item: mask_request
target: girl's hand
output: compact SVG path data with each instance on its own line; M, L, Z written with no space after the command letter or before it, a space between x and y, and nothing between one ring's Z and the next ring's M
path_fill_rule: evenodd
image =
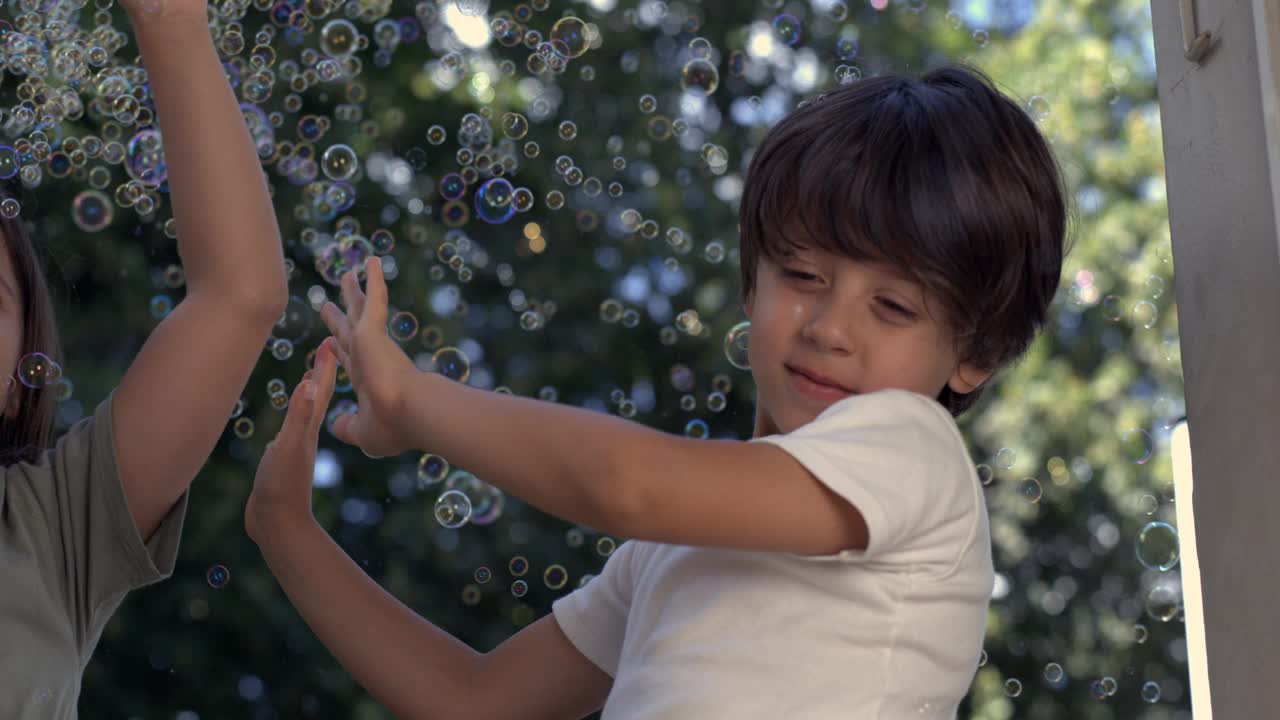
M321 317L334 337L326 339L323 346L333 349L346 371L357 394L358 412L337 417L329 431L343 442L357 446L370 457L384 457L398 455L412 448L411 434L401 423L405 415L402 411L406 387L419 372L410 359L390 337L387 330L388 313L387 291L379 257L370 257L366 263L368 296L361 292L355 270L347 272L340 280L346 314L329 301L321 308Z
M186 22L195 21L207 27L208 19L208 0L121 0L121 4L135 27L140 23L152 24L170 21Z
M312 518L312 487L319 433L334 387L337 361L334 355L322 347L316 354L315 368L308 371L293 392L282 427L276 437L269 443L259 464L245 513L245 528L250 537L257 543L261 530L272 527L274 519L291 515L306 519Z

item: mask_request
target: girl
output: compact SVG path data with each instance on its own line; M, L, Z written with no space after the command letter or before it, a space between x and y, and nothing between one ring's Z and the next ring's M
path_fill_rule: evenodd
M62 361L52 305L31 240L17 220L0 221L0 409L0 571L5 576L0 606L0 717L18 719L76 718L81 675L106 624L128 591L165 579L172 573L187 502L188 486L213 449L271 331L287 302L287 284L279 231L259 160L209 32L206 0L134 0L125 6L143 58L167 150L169 184L187 283L187 297L156 327L115 390L50 448L54 400L21 359L38 352Z

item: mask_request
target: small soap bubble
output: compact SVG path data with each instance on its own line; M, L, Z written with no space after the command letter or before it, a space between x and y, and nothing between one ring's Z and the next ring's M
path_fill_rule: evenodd
M434 508L434 513L437 520L441 525L447 528L459 528L469 520L472 509L470 500L463 492L456 490L447 490L437 498Z
M337 18L327 21L322 27L320 33L320 49L329 56L336 58L352 54L357 50L359 32L353 23L345 19Z
M492 571L486 566L480 566L475 571L474 578L477 583L486 584L492 579Z
M516 208L513 202L515 189L506 178L493 178L482 184L475 194L475 207L478 217L486 222L493 224L499 224L507 221L515 214Z
M229 582L231 575L229 570L225 565L219 564L215 564L207 571L206 578L209 585L216 589L224 588Z
M421 456L418 465L418 480L419 488L424 488L438 483L444 480L450 469L450 465L444 457L434 454L426 453Z
M515 139L522 139L527 135L529 128L529 124L527 119L523 114L511 112L506 112L502 117L502 128L505 135L510 138Z
M109 226L113 218L113 205L110 198L104 193L98 190L90 189L79 192L72 201L72 219L79 228L86 232L97 232Z
M774 36L787 45L792 46L796 45L801 36L801 23L794 15L783 13L774 18L772 25Z
M554 590L558 590L564 587L568 579L568 572L562 565L556 564L552 564L545 569L543 577L544 585L549 589Z
M1168 523L1157 521L1146 524L1139 533L1136 545L1136 551L1139 562L1146 568L1161 572L1170 570L1177 565L1179 557L1179 537L1176 529Z
M695 58L686 63L682 69L681 76L681 87L687 91L697 91L704 95L711 95L717 89L719 82L719 74L714 64L704 58Z
M517 555L512 558L509 562L509 571L513 577L522 577L527 573L529 565L527 558L523 556Z
M726 358L736 368L744 370L750 369L748 350L749 345L750 321L742 321L732 327L726 334L724 341L724 350Z
M709 433L709 428L706 422L700 419L693 419L688 422L684 429L684 434L689 437L696 439L702 439L707 437Z
M335 181L344 181L350 179L356 174L359 162L356 153L350 146L343 144L333 144L324 151L321 160L321 168L326 176Z
M37 352L20 357L17 369L18 380L27 387L34 389L41 389L58 380L62 375L62 369L56 362L43 353Z
M528 589L528 585L526 581L521 579L522 580L517 580L512 583L511 588L512 595L517 598L522 597L527 594Z
M551 29L551 40L557 52L567 58L577 58L584 54L589 48L586 23L577 17L567 16L557 21Z
M466 355L458 348L452 346L448 346L439 349L433 354L431 363L434 370L447 377L461 383L465 383L470 373L470 362Z
M410 340L417 334L419 327L419 322L413 313L408 311L400 311L391 317L388 324L388 333L396 340L402 342L406 342Z

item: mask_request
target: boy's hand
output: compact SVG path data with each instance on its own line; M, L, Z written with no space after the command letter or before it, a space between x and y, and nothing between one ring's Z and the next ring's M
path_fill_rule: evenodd
M282 427L276 437L269 443L259 464L252 491L246 506L245 523L247 533L257 543L260 530L271 527L273 520L282 516L312 517L311 493L319 434L334 387L337 361L333 354L322 347L316 354L315 368L308 371L293 392Z
M333 435L344 442L360 447L365 454L375 458L398 455L412 448L403 424L403 403L407 384L419 373L410 359L390 337L387 330L388 312L387 291L379 257L370 257L366 263L368 295L361 291L355 271L348 271L340 280L346 314L329 301L321 308L321 317L334 337L324 340L323 346L332 349L345 369L357 394L358 412L336 418L330 430Z

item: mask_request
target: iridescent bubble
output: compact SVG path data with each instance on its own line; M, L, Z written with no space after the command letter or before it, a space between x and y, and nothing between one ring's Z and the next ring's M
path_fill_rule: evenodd
M144 185L159 186L167 180L167 168L164 156L161 133L157 130L147 129L139 132L130 139L126 149L125 168L130 177Z
M693 419L688 422L684 429L684 434L689 437L697 439L704 439L709 433L709 428L706 422L700 419Z
M56 362L43 353L37 352L20 357L17 369L18 380L27 387L34 389L40 389L58 380L62 375L62 369Z
M556 564L552 564L545 569L543 577L544 584L548 589L557 590L563 588L567 581L568 577L568 572L562 565Z
M718 88L719 76L716 66L706 59L696 58L686 63L682 69L681 76L681 85L684 90L700 91L703 95L710 95Z
M325 150L321 159L321 168L325 175L334 181L342 181L350 179L356 174L359 163L357 154L352 148L344 144L334 144Z
M1006 696L1013 698L1019 697L1021 695L1023 688L1021 681L1015 678L1009 678L1004 685L1004 692Z
M512 595L517 598L522 597L527 594L528 588L528 583L524 580L517 580L512 583L511 588Z
M443 487L447 491L459 491L466 495L471 508L469 519L470 524L481 526L492 524L502 515L505 502L505 497L501 490L490 484L483 482L471 473L456 469L447 479Z
M448 490L440 495L437 499L434 506L434 515L438 522L446 528L457 528L467 523L470 517L472 510L470 501L464 493L457 490Z
M502 117L502 128L505 135L513 139L522 139L527 135L529 127L529 123L527 119L523 114L511 112L506 112Z
M1132 428L1124 433L1121 438L1121 445L1123 449L1123 453L1127 459L1135 464L1145 464L1152 454L1152 440L1150 435L1144 428Z
M113 217L113 205L110 198L101 191L91 189L82 191L75 196L72 207L72 219L79 228L86 232L97 232L111 224Z
M532 191L524 187L519 187L514 190L513 199L513 205L518 212L525 212L533 208L535 198Z
M1167 585L1157 585L1150 590L1145 602L1146 613L1152 618L1164 622L1169 622L1176 617L1181 606L1181 601L1178 591Z
M388 324L388 330L390 335L398 341L403 342L411 340L416 334L419 328L419 324L417 319L412 312L406 311L400 311L391 317Z
M482 566L477 568L474 574L474 577L477 583L484 584L488 583L492 578L492 572L487 566Z
M1149 569L1161 572L1170 570L1177 564L1179 557L1179 537L1176 529L1167 523L1157 521L1146 524L1139 533L1136 545L1137 558L1143 566Z
M432 357L432 366L434 370L447 377L463 384L469 378L470 368L470 362L466 355L458 348L451 346L446 346L436 351Z
M1055 662L1051 662L1046 665L1044 672L1045 679L1050 683L1055 684L1061 681L1064 676L1064 671L1061 665Z
M858 39L851 35L842 35L836 44L836 53L839 58L847 62L855 59L859 51L859 46Z
M558 53L569 58L577 58L584 54L589 48L586 23L577 17L569 16L560 19L553 25L550 36Z
M219 564L215 564L207 571L206 578L209 585L217 590L223 588L228 584L231 577L231 573L225 565Z
M450 465L444 457L434 454L426 453L421 456L418 465L418 479L420 489L443 481L450 469Z
M712 53L713 47L710 41L703 37L698 37L691 40L689 46L691 58L709 58Z
M507 221L515 214L516 209L513 203L514 188L509 181L504 178L494 178L487 181L480 186L475 195L475 207L478 217L486 222L493 224L499 224Z
M458 200L465 192L467 187L466 182L459 173L448 173L441 178L440 183L440 192L442 197L447 200Z
M739 369L746 370L750 369L748 350L749 345L750 321L742 321L731 328L726 334L724 341L724 352L730 364Z
M557 129L558 135L562 140L569 141L573 141L578 136L578 128L574 122L567 120L560 123Z
M359 33L355 25L348 20L340 18L330 20L323 25L320 32L320 49L326 54L334 58L353 54L357 49Z
M1028 477L1023 479L1019 484L1018 489L1020 495L1026 500L1031 503L1038 503L1042 497L1043 491L1041 484L1037 479Z
M640 96L638 103L638 107L641 112L645 114L650 114L656 111L658 104L656 97L651 94L645 94Z
M1147 681L1142 686L1140 692L1142 698L1145 702L1153 704L1159 702L1161 695L1161 688L1159 684L1153 681Z
M784 13L778 15L774 20L772 24L774 36L784 43L789 46L794 46L799 40L801 36L801 22L793 15Z
M20 156L16 149L7 145L0 145L0 179L7 179L17 175L21 168Z
M19 214L21 210L21 204L14 198L5 198L0 201L0 216L10 219L16 218Z

